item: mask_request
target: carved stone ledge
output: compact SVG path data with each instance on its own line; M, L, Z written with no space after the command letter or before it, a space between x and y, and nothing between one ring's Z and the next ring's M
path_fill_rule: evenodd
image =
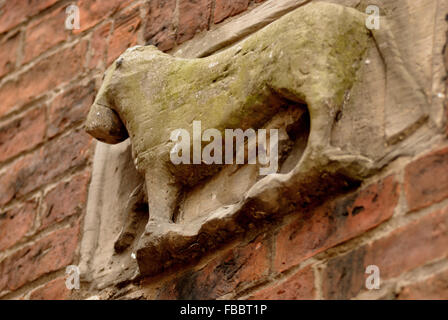
M102 88L92 108L86 125L89 132L100 140L115 143L126 138L128 131L131 138L115 146L98 144L82 249L82 271L96 281L97 288L129 279L137 275L154 275L177 265L188 263L245 233L284 215L318 203L328 197L354 187L401 155L412 154L422 149L435 134L437 127L427 119L435 114L435 103L430 102L424 88L437 87L438 83L427 84L415 79L415 72L407 67L413 63L405 53L416 47L398 46L394 30L397 20L383 21L382 28L372 34L364 27L365 15L353 9L334 4L312 3L297 9L233 46L205 58L188 60L175 58L150 47L133 48L122 55L107 72ZM191 129L193 120L201 120L204 128L279 128L280 167L278 173L259 177L259 165L193 166L172 166L169 160L170 132L178 128ZM207 52L203 42L184 52ZM232 111L228 115L213 117L223 106ZM144 226L148 216L145 201L149 201L150 222ZM210 51L220 47L212 41ZM435 61L442 60L441 55L433 55ZM161 191L167 192L171 197L162 197ZM230 91L233 100L226 100ZM253 26L262 23L254 19ZM221 47L228 44L224 38Z

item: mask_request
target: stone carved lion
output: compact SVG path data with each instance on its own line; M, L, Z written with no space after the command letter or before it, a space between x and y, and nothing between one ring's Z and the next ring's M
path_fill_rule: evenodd
M310 129L305 151L288 173L268 175L249 189L244 199L229 210L218 214L220 218L245 210L254 215L288 211L289 202L312 197L354 181L360 181L379 166L364 156L332 146L331 130L349 96L368 48L373 40L372 34L365 26L365 15L353 9L328 3L313 3L293 11L237 44L211 56L197 59L180 59L161 52L152 46L136 47L127 50L106 72L102 86L90 110L86 123L86 131L100 141L115 144L130 138L135 166L144 178L149 209L149 221L137 252L141 273L152 274L164 269L156 264L175 257L186 260L192 255L190 249L200 228L203 232L213 219L202 221L195 231L178 229L172 219L184 186L194 186L205 178L217 172L215 166L204 165L192 166L173 165L168 157L174 143L170 140L171 132L179 128L191 130L193 121L201 121L203 129L214 128L222 131L228 128L265 128L281 113L285 101L306 106L309 115ZM288 113L290 121L273 121L278 124L289 125L301 116ZM164 252L167 247L184 249L182 253ZM175 234L185 234L188 239L180 241ZM221 233L216 242L224 241ZM155 262L142 263L151 260Z

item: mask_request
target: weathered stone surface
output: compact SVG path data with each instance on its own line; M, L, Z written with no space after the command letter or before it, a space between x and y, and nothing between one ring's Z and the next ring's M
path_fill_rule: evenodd
M81 260L79 264L83 278L90 281L95 279L95 285L101 288L131 278L135 273L137 266L134 259L132 259L130 250L118 255L114 249L114 243L129 218L129 214L126 210L126 205L131 191L137 187L141 179L132 163L129 143L122 143L110 146L102 143L97 144L96 156L102 155L100 161L93 163L92 182L89 188L86 219L83 232L83 240L81 246ZM138 235L143 231L147 218L147 212L141 222ZM94 252L97 242L101 247L100 251ZM109 188L103 188L102 183L106 181Z
M341 111L320 126L311 113L311 128L309 138L305 131L304 140L308 145L304 153L299 152L282 166L280 174L257 181L256 175L247 165L240 168L227 167L200 186L190 190L180 204L179 213L175 223L163 226L160 230L148 228L152 235L141 241L139 245L134 243L119 256L120 263L139 247L137 258L142 274L151 274L159 272L174 264L186 262L213 249L218 244L245 232L250 224L274 213L278 216L291 210L291 204L301 206L349 188L358 181L400 155L419 152L425 146L425 139L434 133L431 127L425 125L427 104L421 111L421 96L414 99L417 103L407 106L420 111L415 118L409 117L394 134L386 134L386 130L393 129L394 121L385 121L385 109L389 108L388 115L401 114L402 110L395 105L384 101L385 92L401 81L400 86L417 87L423 82L425 87L437 87L439 79L434 77L415 82L413 78L420 75L413 66L420 58L407 55L410 45L400 38L400 51L389 50L381 51L381 44L396 47L397 34L395 19L407 20L405 16L390 15L387 19L394 22L386 25L392 32L392 36L375 32L373 38L369 36L356 78L351 78L350 94L344 95ZM94 161L103 172L94 175L94 190L89 201L92 208L87 212L101 212L102 219L106 219L106 212L120 216L118 211L125 207L126 198L117 199L127 193L116 184L128 174L137 176L129 156L123 155L129 145L129 139L121 145L107 147L99 143L97 155L103 160L108 159L108 164L99 165L100 158ZM186 44L175 55L182 57L206 56L269 23L293 8L301 5L301 1L268 2L227 26L209 32L204 38L199 37ZM109 255L113 255L113 244L105 243L118 237L120 225L99 230L90 228L93 224L86 224L88 235L83 244L94 238L97 231L100 237L101 257L92 257L87 244L84 248L86 267L92 260L95 266L103 265ZM108 116L99 118L110 122L107 130L100 129L95 132L102 138L116 143L126 138L126 126L120 123L121 116L97 105L99 112L109 112ZM311 161L313 138L326 133L324 128L330 128L330 144L323 144L321 150L339 149L339 156L327 162ZM154 53L155 57L172 61L173 59L152 49L140 48L132 52L128 51L118 63L121 74L132 61L124 58L140 54L139 50ZM437 75L439 56L442 47L438 35L434 44L433 64ZM359 1L333 1L353 6L359 6L360 11L364 10ZM192 61L191 65L217 58L220 54ZM269 124L285 118L287 112L273 118ZM199 243L204 250L191 250L191 244ZM114 266L109 273L109 281L113 281L111 272L123 274ZM139 181L133 181L132 187L123 186L129 194ZM388 73L395 64L399 67L391 72L399 75L393 78ZM297 66L300 71L308 72L307 64ZM353 164L360 159L367 160L357 168ZM379 5L389 8L396 4L380 2ZM122 212L120 217L113 221L124 221L126 213ZM427 47L426 41L418 41L418 47ZM306 188L300 188L300 182L308 181ZM433 32L436 27L431 28L428 23L424 28ZM364 16L360 14L360 25L364 23ZM185 91L177 91L178 95L186 95ZM355 179L347 179L356 171ZM412 11L421 4L412 4ZM339 172L341 176L333 177L332 173ZM223 56L233 48L219 53ZM318 167L323 167L326 172L322 174ZM154 182L160 181L160 177L154 176ZM425 39L432 38L423 36L421 31L418 35ZM331 187L336 181L343 184ZM109 259L116 264L118 258ZM111 129L115 130L113 135L108 134ZM435 110L439 107L434 104L431 108ZM90 223L96 219L90 216ZM269 126L262 122L261 127ZM133 76L131 71L126 76ZM385 85L387 77L390 81ZM419 135L414 134L419 129ZM109 181L108 187L104 181Z
M279 198L279 192L285 193L284 188L308 194L314 193L303 189L306 180L308 189L316 188L309 183L319 180L323 173L337 184L359 179L368 173L372 164L369 159L333 148L329 145L331 124L346 99L347 92L351 89L371 39L370 35L364 24L365 20L363 15L352 9L330 4L314 4L291 13L250 37L243 42L220 53L206 58L189 60L173 58L152 47L135 47L123 54L107 72L102 86L86 122L87 131L104 142L115 143L118 137L109 138L110 123L123 123L130 136L136 168L145 177L151 218L146 231L150 238L142 242L141 249L138 253L139 261L154 254L147 251L148 242L155 244L155 239L171 230L176 233L187 235L194 231L170 223L182 185L193 185L211 173L210 165L202 171L191 171L191 167L173 166L170 162L169 153L174 145L170 140L171 132L179 128L190 129L194 120L201 121L202 129L215 128L222 132L227 128L242 129L265 127L268 121L278 113L285 100L307 104L312 129L300 168L296 166L290 174L295 180L294 187L282 181L286 176L269 176L252 189L247 197L226 214L232 214L251 207L250 211L254 212L254 199L264 206L261 210L274 212L288 208L272 201L267 206L265 197ZM122 125L117 125L116 130L123 131ZM105 111L112 117L106 118Z

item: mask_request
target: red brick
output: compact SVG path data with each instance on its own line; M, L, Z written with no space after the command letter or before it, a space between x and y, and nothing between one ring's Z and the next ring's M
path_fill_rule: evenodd
M106 61L105 62L106 56L106 51L108 44L109 35L112 27L112 23L110 22L101 26L93 32L91 42L90 41L91 47L91 55L89 63L89 68L94 69L96 68L101 69L105 67Z
M330 259L323 274L322 284L323 295L324 299L349 299L354 297L364 289L366 280L369 275L365 273L367 266L365 263L366 249L364 246L356 250L352 251L345 255ZM383 279L380 268L380 288L381 286L381 280Z
M174 47L175 41L175 32L173 22L176 4L176 0L157 0L153 1L150 1L148 10L146 26L144 32L145 43L157 46L160 50L165 51Z
M365 288L365 281L368 275L364 273L368 265L375 265L379 267L381 280L395 277L434 260L448 256L448 206L446 208L423 217L393 231L385 237L356 249L345 255L330 259L323 277L324 297L332 299L347 299L355 296Z
M409 164L405 170L405 179L404 183L407 201L409 210L412 211L420 209L442 200L448 198L448 147L431 153L420 158Z
M229 17L236 15L246 10L247 10L250 0L216 0L214 12L214 23L218 23Z
M75 87L64 93L56 97L52 102L49 109L49 121L47 134L50 138L60 133L70 126L83 122L87 115L89 108L95 99L96 89L95 81L93 80L86 85L82 85Z
M327 249L357 236L368 230L377 226L392 216L399 197L399 188L394 176L389 176L383 180L347 196L330 201L314 210L305 213L298 219L287 225L280 230L276 241L276 251L274 261L275 271L282 272L312 256Z
M55 10L33 22L27 27L26 32L24 55L24 63L28 62L41 54L55 45L67 39L70 31L65 28L66 13L64 7Z
M7 31L26 20L30 17L35 15L41 11L49 7L59 0L9 0L0 3L0 33Z
M76 34L80 33L94 26L108 18L120 10L126 7L131 4L133 0L110 0L106 1L102 0L79 0L78 5L80 12L80 29L72 31Z
M0 105L0 117L16 109L20 106L30 102L34 100L49 90L51 90L69 80L74 78L83 71L87 48L87 41L82 41L74 46L64 49L40 61L26 72L22 73L18 80L12 80L4 84L0 89L0 101L3 101Z
M433 275L429 277L422 281L407 285L401 288L401 289L397 296L397 299L404 300L448 300L448 269L439 273Z
M15 290L27 283L35 280L44 275L62 268L70 264L73 260L77 246L79 234L79 223L76 223L74 226L56 231L28 246L21 249L9 256L0 262L0 292L4 290Z
M368 247L368 260L369 264L376 264L380 267L382 275L387 278L396 276L406 271L414 268L434 259L448 255L448 207L443 209L422 218L394 231L392 234L385 238L378 240Z
M90 171L86 171L75 176L69 181L59 183L56 187L46 194L44 198L44 202L45 210L42 216L40 229L43 229L70 216L81 213L85 207L87 196L88 185L90 180Z
M61 277L51 281L40 287L31 292L29 300L65 300L69 299L71 291L67 287L65 283L66 279Z
M18 32L10 36L3 38L0 42L0 48L3 48L0 52L0 78L5 75L9 73L15 69L20 41L20 33Z
M310 300L316 298L316 291L314 285L314 274L311 265L300 270L280 283L263 289L252 295L249 299L252 300Z
M65 136L51 142L30 154L10 164L0 176L0 205L4 205L14 198L18 198L34 190L40 186L48 183L58 176L70 169L84 165L89 158L89 151L91 146L92 140L83 130L77 130Z
M38 108L27 112L18 118L6 123L0 127L0 162L4 161L17 155L20 153L37 145L43 141L45 137L46 121L44 108Z
M205 267L197 271L192 271L166 284L160 293L158 299L214 299L236 290L236 291L258 281L266 276L269 268L268 251L268 245L261 239L257 239L248 245L244 245L228 251L221 256L208 263Z
M119 56L128 48L137 44L138 40L137 37L137 33L141 25L140 10L139 6L135 6L122 13L116 18L114 28L113 34L111 36L108 50L108 54L107 65L113 62Z
M0 215L0 250L4 250L14 245L20 241L31 229L34 221L37 214L38 208L38 201L34 200L26 201L22 206L11 209Z
M181 43L194 37L196 33L204 30L208 29L211 14L212 0L179 0L179 22L178 27L177 42Z

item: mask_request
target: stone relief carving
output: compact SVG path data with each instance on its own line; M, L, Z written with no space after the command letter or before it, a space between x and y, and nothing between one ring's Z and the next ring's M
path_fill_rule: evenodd
M365 27L366 16L357 10L339 5L320 2L298 8L234 45L208 57L187 59L164 54L151 46L130 48L106 72L103 83L86 121L86 130L100 141L117 145L122 155L115 168L127 172L121 186L114 187L126 202L120 209L125 217L121 233L113 239L115 254L135 252L140 275L154 275L179 264L186 263L268 221L312 205L327 197L354 187L402 153L418 147L417 139L405 139L418 130L422 131L420 137L430 134L431 130L423 128L428 118L428 96L407 69L390 28L384 23L382 29L372 32ZM259 176L260 165L240 164L225 165L191 164L174 165L169 156L175 144L170 133L177 129L193 130L193 121L201 121L202 130L214 128L223 134L225 129L278 129L279 172L265 176ZM400 94L389 93L383 84L387 83L400 83L403 89ZM403 143L403 148L394 148L396 143ZM267 140L265 150L273 145ZM190 151L196 147L191 142Z

